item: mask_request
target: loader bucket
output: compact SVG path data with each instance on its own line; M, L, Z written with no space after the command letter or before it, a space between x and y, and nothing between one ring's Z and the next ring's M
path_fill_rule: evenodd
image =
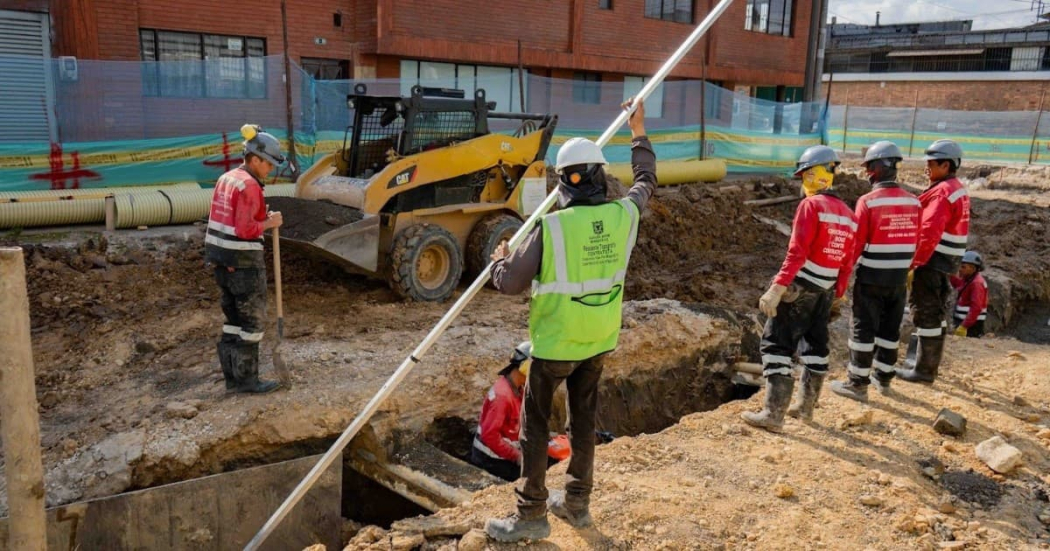
M288 245L303 254L325 258L351 271L373 276L377 273L379 262L380 216L363 213L357 209L324 201L286 197L267 198L268 209L282 212L284 222L279 233L282 246Z

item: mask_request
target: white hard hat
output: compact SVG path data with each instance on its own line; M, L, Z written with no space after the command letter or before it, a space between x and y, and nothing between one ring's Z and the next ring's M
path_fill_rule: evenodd
M556 172L561 173L565 167L577 165L586 165L595 164L606 165L607 162L600 148L593 141L579 137L575 137L566 141L559 150L557 155L555 167Z

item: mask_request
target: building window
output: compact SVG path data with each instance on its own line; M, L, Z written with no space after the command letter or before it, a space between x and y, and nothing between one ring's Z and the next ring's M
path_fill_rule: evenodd
M140 28L140 51L143 62L143 89L146 96L234 98L266 98L265 40L261 38L164 31Z
M645 4L644 13L645 17L690 24L693 22L693 0L645 0Z
M660 83L652 92L645 101L646 118L662 118L662 112L664 93L664 84ZM649 81L649 77L625 76L624 81L623 97L624 101L640 92L644 85Z
M599 0L598 5L599 9L608 10L612 10L612 0Z
M745 30L781 36L792 36L793 8L793 0L748 0L746 8Z
M304 58L300 60L301 68L316 80L342 80L349 79L349 62L345 60L318 58Z
M434 62L411 60L402 60L400 64L400 93L404 96L410 95L412 86L417 85L428 88L445 88L463 90L465 97L471 98L477 89L485 89L486 101L496 103L495 111L522 112L521 90L524 86L526 105L528 96L528 72L524 76L524 82L519 82L519 72L517 68Z
M573 78L573 103L599 104L601 100L601 75L598 73L580 72L575 72Z

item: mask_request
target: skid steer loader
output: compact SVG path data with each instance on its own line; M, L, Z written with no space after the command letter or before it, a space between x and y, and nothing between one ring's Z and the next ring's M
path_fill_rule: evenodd
M546 196L546 154L558 116L492 112L495 104L486 102L484 90L478 89L472 98L465 98L463 91L413 87L410 97L369 95L364 84L358 84L347 99L354 116L339 150L320 159L298 178L294 197L267 199L269 209L282 211L284 222L279 235L282 245L328 258L352 272L386 280L400 296L417 301L443 301L451 296L464 273L474 278L489 264L489 256L500 241L510 238ZM514 134L490 133L489 119L506 119L518 125Z

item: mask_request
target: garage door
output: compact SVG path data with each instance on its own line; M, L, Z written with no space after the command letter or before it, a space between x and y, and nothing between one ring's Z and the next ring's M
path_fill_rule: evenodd
M0 142L50 141L53 135L52 118L47 115L53 112L53 101L48 18L46 14L0 10Z

